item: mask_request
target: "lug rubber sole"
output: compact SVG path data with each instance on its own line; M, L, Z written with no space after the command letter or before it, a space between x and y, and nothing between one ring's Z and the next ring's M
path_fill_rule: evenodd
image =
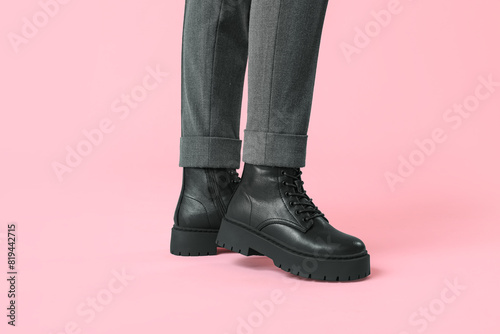
M217 246L215 242L218 230L210 229L199 229L179 227L174 225L171 232L170 252L174 255L181 256L198 256L217 255Z
M351 281L363 278L370 274L370 258L368 253L364 253L358 256L339 258L324 258L316 257L299 252L289 248L275 240L248 226L230 221L224 218L219 231L216 242L219 246L227 249L247 256L252 255L264 255L272 259L275 266L285 271L299 276L316 280L329 281Z

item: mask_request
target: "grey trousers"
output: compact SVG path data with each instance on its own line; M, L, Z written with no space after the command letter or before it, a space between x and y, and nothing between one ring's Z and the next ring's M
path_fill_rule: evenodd
M250 164L286 167L305 167L307 138L320 41L328 0L186 0L182 41L182 54L180 167L239 168L242 144L239 135L243 88L246 68L248 63L248 112L243 144L243 161Z

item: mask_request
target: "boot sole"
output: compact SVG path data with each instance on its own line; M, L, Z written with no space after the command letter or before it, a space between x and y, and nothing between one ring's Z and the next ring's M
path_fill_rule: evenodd
M369 254L364 253L354 257L338 258L322 258L309 255L293 250L273 239L252 228L245 225L230 221L224 218L219 231L216 242L219 246L242 254L247 256L254 255L264 255L272 259L275 266L285 271L295 275L315 280L330 281L351 281L367 277L370 273L370 259Z
M174 225L171 232L170 252L174 255L181 256L198 256L217 255L217 246L215 242L218 230L208 229L198 229L179 227Z

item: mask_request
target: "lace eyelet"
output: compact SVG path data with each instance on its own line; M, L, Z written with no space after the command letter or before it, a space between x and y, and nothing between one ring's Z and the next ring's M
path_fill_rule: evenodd
M300 210L296 210L295 212L296 214L300 214L301 213Z
M284 194L285 196L289 196L289 192L285 192Z
M283 170L281 170L281 174L284 175L285 175L285 171Z
M289 204L290 206L294 206L294 202L292 201L290 201Z
M310 219L307 218L303 218L303 221L306 222Z
M287 185L286 181L282 181L283 186L284 185Z

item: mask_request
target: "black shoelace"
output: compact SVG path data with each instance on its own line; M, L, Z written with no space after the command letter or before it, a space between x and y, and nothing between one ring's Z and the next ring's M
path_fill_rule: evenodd
M296 173L295 175L289 174L284 170L281 171L281 174L291 178L295 181L291 183L284 181L283 182L284 185L293 187L297 191L293 192L286 191L285 194L287 196L295 196L299 198L299 201L291 201L288 203L292 206L301 205L303 209L296 210L296 214L308 213L308 216L303 218L304 222L318 217L324 217L324 214L320 211L318 207L313 204L313 199L309 197L303 187L304 183L301 178L302 172L299 168L295 168Z

